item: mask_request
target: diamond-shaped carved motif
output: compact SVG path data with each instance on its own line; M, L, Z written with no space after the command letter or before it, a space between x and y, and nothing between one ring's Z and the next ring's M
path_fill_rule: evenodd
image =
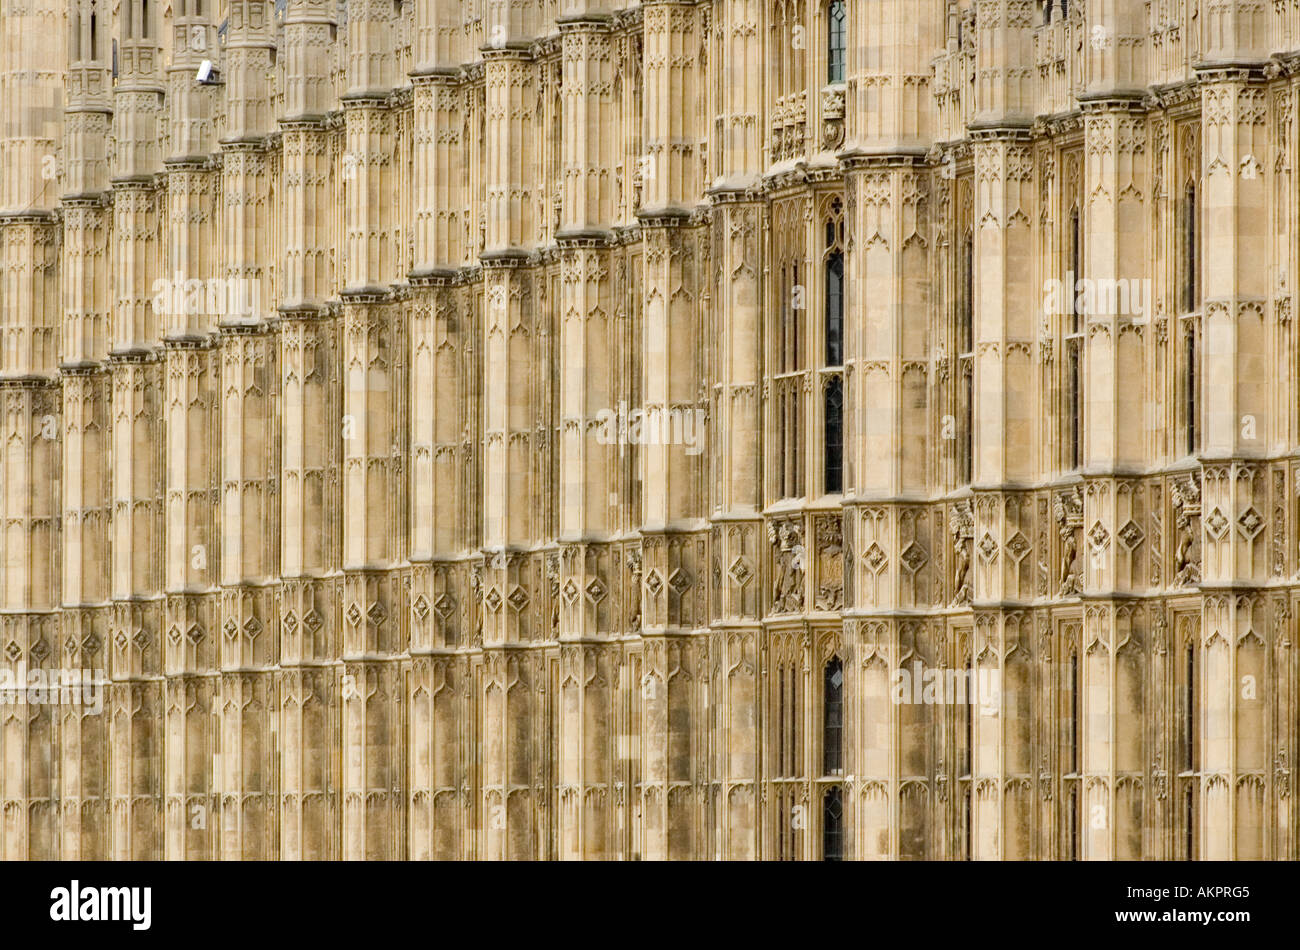
M1248 507L1238 518L1239 531L1246 540L1253 540L1263 528L1264 523L1262 518L1253 507Z
M494 612L500 609L502 602L501 596L496 587L491 587L485 597L485 602L489 610Z
M1019 561L1030 551L1031 547L1028 541L1021 532L1017 532L1006 544L1007 551L1013 560Z
M346 615L349 623L354 626L358 625L362 619L362 615L358 605L355 602L350 605Z
M928 562L928 553L921 545L914 541L909 543L902 553L901 560L909 572L915 574Z
M38 639L36 643L32 646L30 653L31 657L38 663L44 660L49 654L49 649L43 637Z
M1228 521L1220 509L1216 507L1205 522L1206 529L1215 540L1222 538L1228 525Z
M371 623L377 626L383 623L386 618L387 614L386 608L379 602L374 602L367 612L367 616Z
M569 578L564 586L562 593L566 602L572 604L578 595L578 587L573 579Z
M196 646L205 638L205 633L200 625L196 624L190 626L185 635L191 644Z
M752 577L752 572L743 558L738 557L731 565L728 572L730 576L737 585L744 586L748 580Z
M303 617L303 623L308 632L313 634L323 625L323 620L318 612L312 609Z
M690 586L691 580L689 573L679 569L672 574L669 579L669 586L679 595L683 594Z
M662 580L657 570L652 570L647 574L645 582L647 590L653 595L658 595L662 588Z
M180 643L181 637L181 633L179 629L176 625L172 625L167 632L167 636L168 642L174 646Z
M243 629L246 636L250 639L254 639L259 635L262 630L262 623L255 617L251 617L243 624Z
M223 630L227 639L233 640L238 635L239 627L233 618L229 618L223 626Z
M429 605L427 600L422 594L417 596L412 605L412 609L417 619L423 621L427 616L429 609Z
M870 547L864 555L864 561L872 572L879 572L887 562L887 557L884 551L877 543L873 542Z
M1130 520L1118 531L1118 537L1125 547L1131 550L1137 547L1144 538L1144 533L1140 527L1134 521Z
M119 650L125 650L128 643L128 639L124 631L119 630L114 638L114 642Z
M454 597L447 593L442 593L435 601L433 607L438 616L444 620L453 613L456 607L456 601Z
M605 596L607 592L605 586L598 577L593 577L585 589L587 597L593 603L598 604Z
M296 616L291 609L282 620L282 628L285 634L292 637L296 632L298 625L298 621Z
M96 652L101 647L101 641L94 633L90 633L82 642L82 647L85 652L90 653Z
M982 556L986 561L991 561L996 558L998 547L996 542L993 538L990 533L986 532L979 544L979 549Z
M1093 526L1088 535L1089 541L1092 546L1099 549L1104 548L1108 545L1110 537L1106 528L1098 520Z
M143 630L138 630L132 641L139 651L144 652L150 645L150 639L147 633ZM172 643L179 642L179 632L173 627L176 636Z
M508 597L508 602L513 609L517 612L522 612L528 606L530 598L527 592L521 586L515 586Z
M16 641L11 640L5 649L5 653L9 660L16 662L22 654L22 650Z

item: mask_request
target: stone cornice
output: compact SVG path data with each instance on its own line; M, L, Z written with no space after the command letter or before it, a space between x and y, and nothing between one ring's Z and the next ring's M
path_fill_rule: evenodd
M573 247L602 248L611 246L614 242L614 234L610 229L566 229L556 232L555 237L556 244L562 249Z

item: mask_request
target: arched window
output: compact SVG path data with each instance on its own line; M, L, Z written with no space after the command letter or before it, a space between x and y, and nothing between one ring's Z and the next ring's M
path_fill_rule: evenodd
M1186 187L1182 204L1183 230L1183 246L1182 270L1184 316L1182 320L1184 349L1183 406L1185 417L1185 449L1187 454L1195 454L1199 449L1199 353L1196 322L1192 315L1199 309L1198 262L1198 201L1196 184L1190 181Z
M976 725L974 687L975 679L975 672L973 663L968 657L965 668L966 686L965 723L966 730L965 755L965 774L973 778L973 751L976 740Z
M1081 852L1079 807L1080 803L1077 783L1071 785L1069 796L1069 839L1068 844L1069 850L1068 859L1072 861L1080 860Z
M1196 311L1198 303L1197 272L1197 256L1198 248L1197 195L1196 184L1188 182L1185 191L1183 205L1184 256L1183 264L1184 308L1187 312Z
M845 82L847 37L845 6L842 0L833 0L828 6L828 23L827 82L832 84Z
M974 363L973 301L974 297L973 236L968 230L962 241L960 265L960 294L956 340L958 359L959 407L958 416L961 422L957 476L958 484L967 484L973 479L973 385Z
M1184 770L1189 771L1196 771L1197 713L1196 690L1196 658L1195 645L1188 643L1185 653L1185 674L1184 711L1185 731Z
M843 861L843 818L842 795L839 786L833 786L826 791L823 800L823 860L828 861Z
M833 657L826 665L824 672L823 711L823 775L840 775L843 770L842 745L843 721L843 668L839 657Z
M1195 319L1189 317L1184 320L1184 360L1185 364L1184 397L1184 410L1186 418L1186 454L1196 454L1199 448L1199 429L1198 425L1199 407L1198 391L1199 383L1198 365L1199 357Z
M844 263L843 254L837 250L828 255L825 269L826 323L825 357L827 366L839 366L843 364L844 273Z
M973 824L972 791L968 782L963 795L963 819L964 855L966 860L973 860Z
M1068 760L1070 773L1075 774L1079 773L1079 734L1080 712L1080 690L1078 658L1077 654L1072 653L1070 660L1070 748Z
M1078 469L1082 461L1082 438L1083 434L1082 411L1083 400L1082 383L1083 327L1075 301L1078 281L1082 279L1082 235L1079 209L1076 205L1071 210L1069 218L1069 259L1065 288L1068 300L1069 325L1065 340L1066 362L1065 398L1063 427L1065 468Z
M827 494L841 493L843 489L843 379L838 375L834 375L826 382L824 397L824 489Z

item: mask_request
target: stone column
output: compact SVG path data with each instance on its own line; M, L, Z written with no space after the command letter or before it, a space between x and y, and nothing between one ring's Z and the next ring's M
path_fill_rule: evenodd
M1032 354L1039 318L1032 270L1034 193L1028 129L1033 112L1031 83L1033 8L1006 0L979 0L975 120L969 125L974 154L974 337L973 526L971 566L975 626L970 659L975 677L997 677L1001 687L989 705L998 707L994 716L983 702L973 704L972 802L972 858L1021 860L1032 856L1036 787L1031 772L1032 713L1027 676L1032 647L1031 624L1026 614L1006 609L1030 598L1019 569L1034 533L1032 500L1022 489L1040 469L1030 409L1036 402Z
M702 613L709 572L701 521L704 511L701 456L688 453L688 446L670 441L673 416L706 408L700 383L704 369L698 319L699 299L705 288L701 269L701 237L690 218L700 191L701 116L680 106L702 94L699 9L693 3L655 1L644 5L644 95L646 156L642 160L643 206L640 212L644 242L643 407L646 414L640 451L642 490L644 687L643 856L649 859L699 858L703 839L702 731L696 714L706 667L706 643L693 635L708 622Z
M226 52L227 111L222 150L223 237L226 308L219 318L221 452L220 679L216 788L220 808L218 854L225 859L270 859L278 854L277 751L274 742L274 668L279 654L275 599L279 565L278 446L274 408L279 389L276 342L268 324L273 229L266 227L271 186L265 138L271 133L270 60L274 42L272 8L265 0L241 0L232 5Z
M1202 178L1200 271L1203 283L1201 322L1203 461L1201 485L1202 605L1196 733L1199 749L1200 807L1199 858L1207 860L1256 859L1266 857L1267 709L1275 701L1276 683L1268 664L1270 629L1266 601L1258 587L1267 580L1267 533L1263 532L1268 505L1267 473L1256 460L1265 457L1273 403L1267 370L1270 340L1266 313L1277 270L1262 263L1270 260L1267 199L1268 105L1262 69L1268 46L1266 12L1247 2L1232 2L1209 12L1207 64L1231 62L1238 65L1200 68L1202 124L1201 155Z
M543 381L537 372L545 320L530 256L536 231L538 130L535 126L538 75L529 46L538 24L533 10L489 3L484 24L485 109L483 289L482 361L482 540L482 654L479 700L483 711L481 745L480 856L490 859L534 858L539 855L543 804L533 789L545 764L541 761L543 708L539 665L528 643L542 636L537 623L543 598L542 559L529 553L543 536L542 510L548 440L540 430Z
M163 303L165 509L163 541L164 585L164 654L166 721L165 855L170 859L204 859L213 857L217 804L213 794L216 735L217 652L219 633L217 588L220 554L218 533L218 367L213 329L228 304L218 282L208 283L221 275L218 219L220 178L209 158L216 145L215 87L199 83L195 75L202 61L214 59L216 29L194 0L185 0L172 21L171 58L166 73L170 155L165 158L168 293Z
M935 432L931 431L930 337L946 338L946 326L932 328L914 315L931 312L932 176L922 165L936 119L928 96L917 98L929 79L929 55L941 45L943 22L938 4L889 2L854 12L850 17L846 90L827 87L823 109L846 96L845 149L840 158L846 171L845 242L846 302L844 316L844 527L840 547L847 554L844 584L846 737L845 822L853 858L933 858L940 839L929 829L936 779L950 780L936 754L944 707L924 702L921 688L898 691L893 687L900 670L910 678L947 665L941 631L930 624L900 620L899 611L937 608L943 600L947 536L935 514L916 503L928 497ZM908 41L883 47L880 37L906 20L913 31ZM818 313L825 313L823 267L813 269ZM818 219L816 251L825 250L824 221ZM839 606L819 593L821 609ZM822 334L814 351L822 363Z
M393 234L399 218L390 198L396 175L396 120L387 100L397 78L392 72L393 13L390 6L372 2L353 12L348 21L348 89L343 101L346 138L342 167L346 219L342 359L343 387L342 445L343 597L343 854L344 859L396 859L405 856L403 768L404 747L401 669L397 656L405 649L400 581L394 568L402 559L400 446L404 440L396 425L404 413L405 359L405 306L392 287L398 276Z
M61 429L57 362L60 327L57 242L58 150L63 134L64 5L38 0L7 12L0 31L7 52L0 76L0 110L7 119L0 142L0 267L7 283L0 299L0 328L5 342L0 352L0 396L4 404L3 434L7 471L0 493L0 507L7 526L5 562L0 572L0 659L16 683L26 685L28 672L59 666ZM58 733L58 706L23 703L0 706L0 748L7 764L0 789L5 822L0 849L6 859L50 859L59 857L59 773L51 747Z
M712 776L717 797L718 842L711 837L701 858L749 860L760 856L760 812L761 618L766 611L761 573L765 539L762 512L764 505L762 407L763 346L761 309L768 214L755 192L764 167L762 83L750 80L766 68L762 38L763 5L752 0L718 6L714 68L726 70L719 109L723 126L714 159L719 174L710 191L713 204L712 254L718 263L709 336L718 355L713 367L709 433L699 432L700 447L712 456L711 506L714 590L710 654L721 659L721 676L711 687L718 710Z
M62 261L63 327L60 360L63 385L64 438L63 537L61 592L63 637L51 661L93 685L100 704L60 706L61 849L49 856L106 861L110 855L109 749L106 704L109 630L110 560L109 377L106 366L109 322L109 245L112 220L106 143L112 126L109 61L112 36L106 19L92 18L91 3L77 3L69 11L69 26L77 35L70 49L64 126L63 251ZM80 699L91 699L82 688Z
M1147 353L1153 330L1154 284L1143 277L1150 254L1146 222L1152 203L1147 125L1139 98L1145 75L1135 54L1143 26L1131 5L1105 0L1092 15L1088 60L1088 90L1084 98L1084 203L1081 210L1082 272L1071 277L1084 285L1065 286L1061 298L1085 302L1079 313L1047 315L1047 319L1077 320L1084 335L1084 488L1082 586L1091 603L1085 608L1080 673L1079 767L1081 775L1080 821L1083 859L1137 860L1143 856L1144 777L1148 757L1142 725L1147 709L1148 620L1146 612L1117 597L1141 592L1147 577L1143 546L1152 499L1141 482L1124 477L1145 469L1152 459L1146 424L1148 402L1157 395L1148 389Z
M461 797L472 778L471 763L478 731L466 708L472 628L469 549L477 543L471 531L477 500L472 466L475 460L473 387L474 327L469 290L463 285L459 268L466 258L469 147L466 100L457 71L462 59L455 2L426 0L416 6L413 130L415 268L409 277L414 298L409 343L408 439L411 449L408 521L410 534L412 670L409 693L409 857L454 859L466 854L472 840L471 811Z
M619 650L608 643L611 634L623 626L615 614L614 579L622 574L618 548L611 544L615 521L617 464L621 445L617 346L611 283L611 226L614 220L612 167L616 148L613 91L614 61L607 16L589 11L598 4L579 3L564 11L560 23L563 70L560 98L563 127L560 229L555 236L560 249L559 352L560 469L559 480L560 603L559 616L560 664L558 794L559 857L570 859L601 859L613 857L615 817L612 787L615 745L613 697Z
M285 61L284 113L278 117L282 144L283 232L278 335L280 482L279 535L279 666L277 689L279 729L280 857L297 861L340 858L339 778L334 760L340 740L340 680L337 668L342 612L338 609L341 526L337 515L342 438L337 309L329 307L337 267L330 249L339 245L329 213L342 169L331 167L331 133L326 117L332 105L329 40L334 26L334 6L322 0L290 0L285 15L281 55Z

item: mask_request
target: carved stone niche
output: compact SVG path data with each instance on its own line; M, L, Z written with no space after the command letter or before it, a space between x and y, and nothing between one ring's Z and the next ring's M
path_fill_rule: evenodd
M816 553L816 578L815 609L833 611L843 609L844 579L843 540L841 519L836 515L819 515L814 522Z
M822 134L822 145L825 150L838 149L844 141L845 131L844 121L845 113L845 88L840 85L824 87L821 91Z
M949 532L953 555L952 589L953 593L952 604L969 604L972 596L970 576L974 529L974 520L969 500L955 503L949 511Z
M1082 561L1079 555L1082 539L1083 517L1083 497L1080 487L1072 487L1056 493L1054 500L1054 513L1061 544L1058 577L1058 596L1068 596L1080 594L1082 587Z
M786 518L768 522L768 534L772 549L773 583L771 613L800 613L804 607L804 593L805 549L803 541L803 527L799 518Z
M1175 516L1174 568L1174 586L1183 587L1197 584L1201 581L1200 546L1201 491L1198 476L1193 474L1184 479L1176 480L1171 484L1171 495Z

